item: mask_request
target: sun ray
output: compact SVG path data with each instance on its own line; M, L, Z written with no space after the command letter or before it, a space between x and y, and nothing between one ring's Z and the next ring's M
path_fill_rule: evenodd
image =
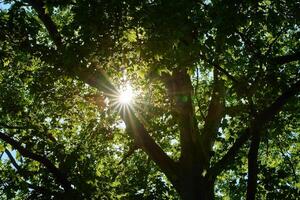
M126 85L123 89L122 88L118 97L118 102L123 105L128 105L133 102L134 93L132 87L130 85Z

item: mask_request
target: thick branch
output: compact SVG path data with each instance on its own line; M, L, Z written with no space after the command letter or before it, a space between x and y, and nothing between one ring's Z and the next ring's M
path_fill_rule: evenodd
M229 164L232 163L232 162L242 146L246 143L250 136L249 129L249 128L242 132L240 133L238 138L227 152L222 158L222 159L217 162L210 170L213 177L215 177L228 167Z
M200 100L198 97L198 95L195 95L198 93L199 83L199 74L200 72L198 67L195 69L197 70L196 73L196 85L194 89L194 94L198 107L198 113L199 112L202 119L203 121L205 118L205 116L201 109L201 105ZM196 112L197 114L197 111L195 111Z
M173 102L173 113L174 117L177 121L179 127L180 133L181 152L181 156L180 160L186 165L191 164L198 160L200 155L199 145L200 143L199 132L194 112L192 102L192 91L193 91L191 82L190 78L185 69L176 69L170 77L165 80L165 84L167 89L168 94Z
M295 61L299 61L300 59L300 51L298 51L292 54L281 56L274 57L269 60L270 63L273 64L280 65Z
M256 193L257 189L257 183L258 165L258 161L257 163L258 156L258 152L260 141L260 136L258 135L254 135L252 138L252 139L248 155L248 171L247 190L247 200L254 200L255 198Z
M94 62L93 65L88 68L86 66L82 67L78 62L74 64L78 66L68 66L71 64L66 64L63 62L61 64L66 70L69 73L80 78L80 79L93 87L96 87L105 93L109 96L115 96L117 93L117 91L110 81L106 74L102 70L101 71L97 65L96 67ZM28 2L34 9L38 14L39 19L42 21L48 32L51 38L54 42L58 49L63 52L67 50L63 44L63 40L55 24L45 9L45 5L42 1L34 0L27 0ZM65 61L65 58L61 58L61 61Z
M56 26L47 12L46 13L45 7L46 5L40 0L27 0L27 1L34 9L37 13L39 18L43 23L48 31L50 36L59 50L60 49L62 48L62 38L58 31Z
M250 127L240 133L238 138L232 146L224 156L211 168L211 172L213 176L217 176L220 172L226 169L230 163L232 163L240 149L243 145L247 142L251 135L255 134L259 134L261 132L268 122L270 122L275 116L289 100L300 92L300 81L299 81L294 84L275 100L275 102L268 107L263 110L258 114L256 116L252 121Z
M160 147L149 134L141 122L138 120L133 111L130 107L126 107L121 110L121 115L126 125L126 126L130 131L135 141L135 143L138 147L143 149L148 155L161 169L167 176L171 181L174 180L175 170L175 163Z
M5 149L5 152L10 160L12 164L16 169L18 173L24 177L25 180L27 178L29 173L28 171L24 171L17 163L13 156L12 155L9 150ZM25 181L25 182L29 188L33 189L38 192L44 194L53 194L55 193L51 191L46 188L34 185Z
M223 80L220 80L219 74L215 69L214 74L214 85L212 93L212 97L209 106L207 115L205 121L203 132L201 136L201 140L204 152L207 158L211 157L209 155L213 145L216 135L217 132L221 122L222 117L224 112L225 102L224 98L225 92L224 84Z
M11 137L4 133L0 132L0 139L10 144L14 148L19 151L22 156L32 159L36 161L37 161L43 165L53 174L57 181L57 182L61 184L66 191L71 190L71 185L66 176L48 159L45 157L38 154L34 153L29 150L25 148L17 141L11 138Z
M103 92L105 96L111 97L112 99L116 99L119 93L118 91L115 87L111 82L105 72L99 69L97 71L98 66L94 66L89 68L73 67L72 70L71 74L78 77L78 78L92 87L94 87Z

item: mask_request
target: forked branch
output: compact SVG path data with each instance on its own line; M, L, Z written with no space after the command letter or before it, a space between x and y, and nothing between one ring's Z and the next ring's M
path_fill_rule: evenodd
M237 154L241 148L248 140L252 135L256 134L260 134L261 132L264 128L276 115L290 99L296 95L300 92L300 81L298 81L287 89L287 90L274 101L275 102L260 112L255 116L254 120L252 120L250 127L239 133L239 136L235 142L232 146L227 152L210 170L213 176L217 176L217 175L228 167L231 162L232 164Z

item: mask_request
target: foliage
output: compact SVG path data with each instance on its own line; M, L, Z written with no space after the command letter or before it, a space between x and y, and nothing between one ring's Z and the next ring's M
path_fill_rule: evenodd
M123 1L95 0L91 1L77 0L32 0L20 1L5 0L0 5L0 188L0 199L179 199L237 199L272 199L296 199L299 194L299 161L300 103L299 99L300 77L299 2L290 0L232 1L227 0L195 1L127 0ZM128 105L118 105L117 98L119 89L130 82L136 93L134 103ZM9 8L1 8L4 2Z

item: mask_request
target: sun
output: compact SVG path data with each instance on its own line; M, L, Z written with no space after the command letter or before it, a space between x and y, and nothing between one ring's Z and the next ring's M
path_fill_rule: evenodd
M120 92L118 98L118 102L123 105L130 105L128 104L132 103L134 95L132 87L129 85L126 86L120 90Z

